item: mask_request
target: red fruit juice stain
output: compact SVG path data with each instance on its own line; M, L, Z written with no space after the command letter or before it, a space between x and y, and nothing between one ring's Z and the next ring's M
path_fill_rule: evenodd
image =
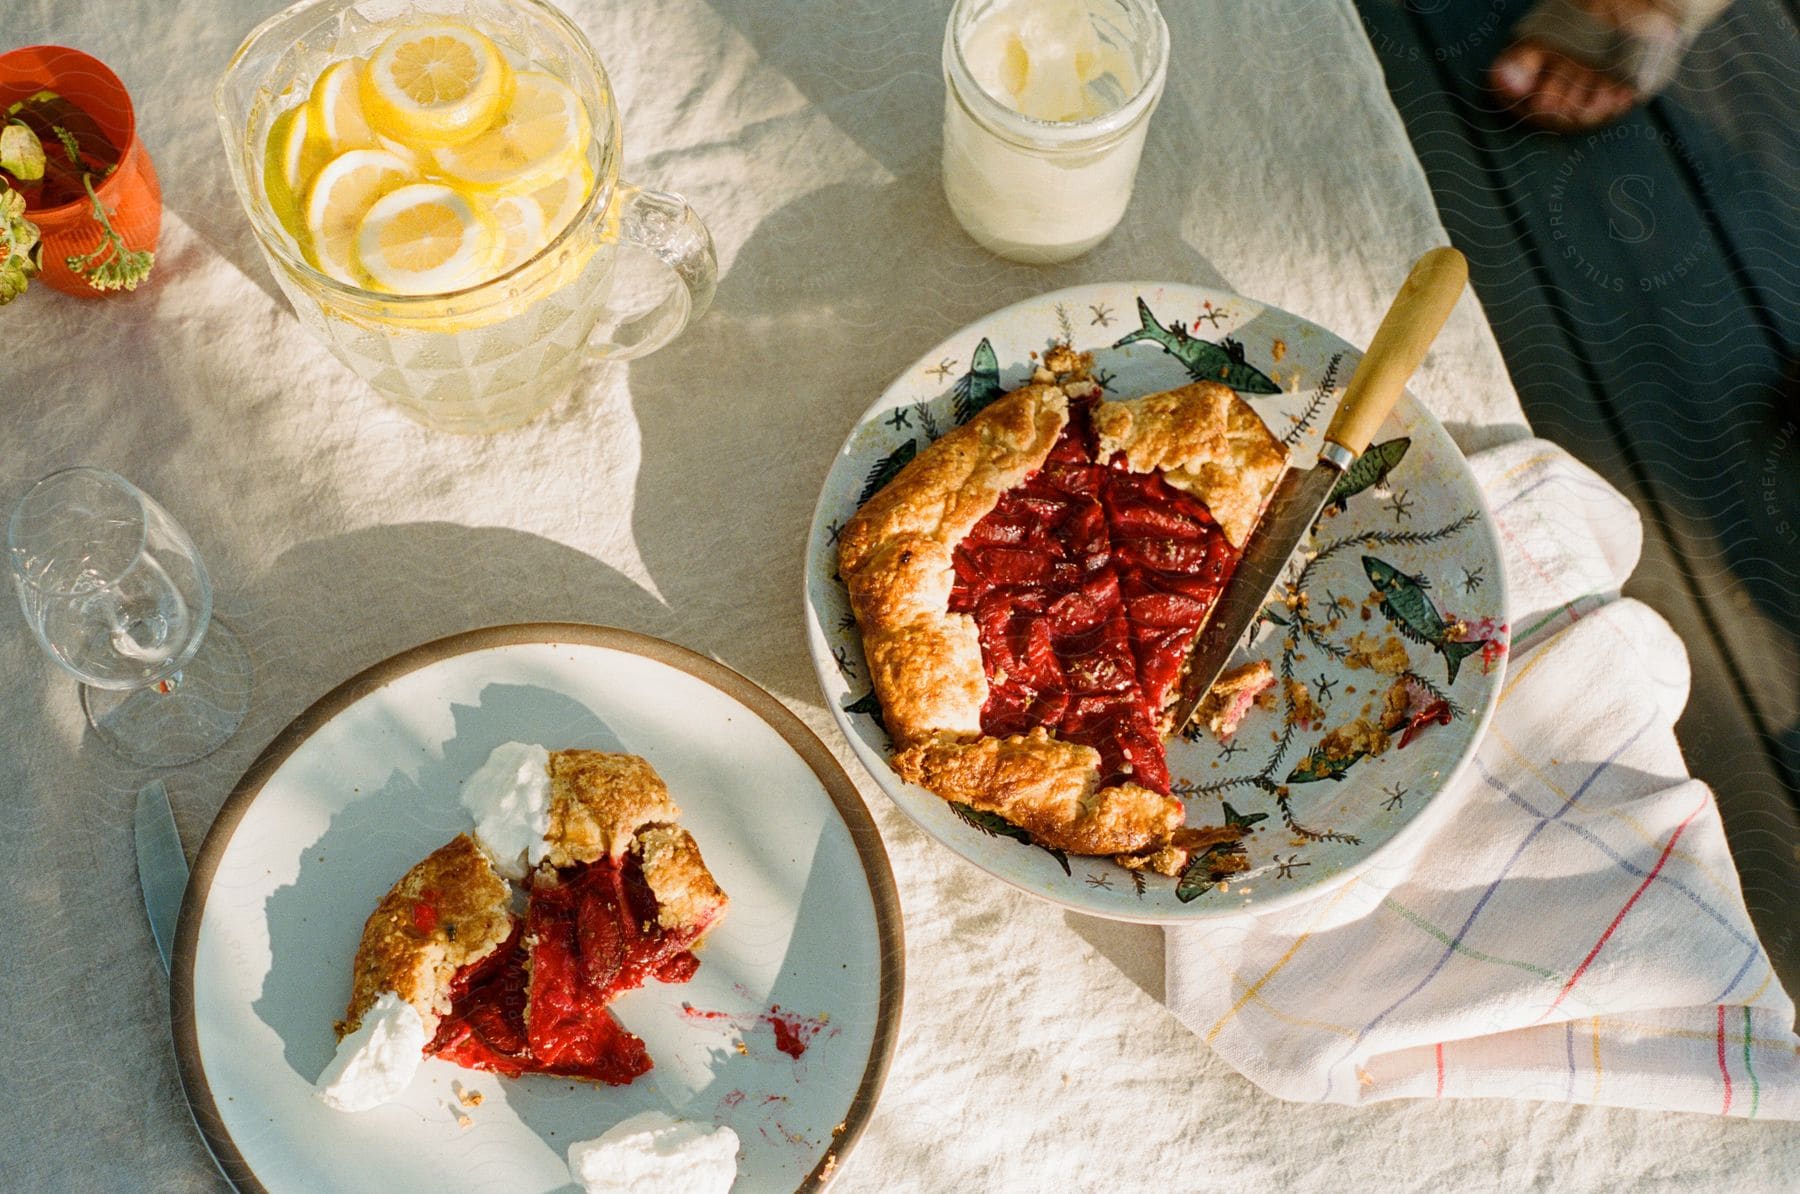
M683 1014L690 1019L725 1022L743 1030L760 1025L767 1025L773 1033L777 1050L798 1060L828 1023L828 1016L806 1016L781 1009L780 1005L772 1005L767 1013L743 1015L697 1008L683 1004Z
M804 1017L790 1012L784 1013L778 1005L773 1005L767 1015L760 1018L770 1025L774 1033L777 1047L780 1051L796 1059L802 1056L811 1042L824 1027L824 1021L816 1017Z
M683 1014L690 1019L732 1022L739 1018L725 1012L704 1010L696 1008L691 1005L683 1004Z

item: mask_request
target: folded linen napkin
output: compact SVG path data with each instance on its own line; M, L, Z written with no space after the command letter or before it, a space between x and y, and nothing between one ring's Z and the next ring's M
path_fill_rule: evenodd
M1439 798L1455 808L1435 832L1319 899L1250 920L1166 931L1167 997L1171 1010L1241 1072L1273 1095L1300 1101L1358 1103L1405 1097L1512 1097L1800 1120L1800 1056L1792 1001L1776 979L1747 914L1711 790L1688 775L1671 729L1687 698L1689 675L1683 645L1655 612L1618 594L1642 547L1638 516L1623 496L1556 446L1528 439L1470 459L1502 534L1515 635L1500 705L1471 766Z

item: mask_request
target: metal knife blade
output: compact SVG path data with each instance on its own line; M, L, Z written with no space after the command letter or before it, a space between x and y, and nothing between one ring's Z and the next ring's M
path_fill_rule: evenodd
M1224 669L1237 645L1276 588L1291 556L1307 535L1344 471L1323 461L1309 470L1288 469L1281 477L1262 516L1247 541L1237 567L1194 646L1181 681L1179 701L1174 708L1172 725L1178 730L1185 725Z
M163 781L158 779L144 786L138 793L134 819L134 832L139 879L152 932L166 973L171 967L171 953L180 909L187 884L189 869Z

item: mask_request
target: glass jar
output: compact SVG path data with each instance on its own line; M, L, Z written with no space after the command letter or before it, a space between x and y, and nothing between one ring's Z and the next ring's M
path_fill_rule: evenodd
M1026 263L1052 263L1072 259L1099 244L1116 226L1129 202L1150 116L1159 102L1167 72L1169 33L1154 0L956 0L947 24L942 57L946 86L942 169L946 196L953 213L973 238L998 255ZM1076 119L1057 119L1018 110L1019 98L994 94L992 81L1007 74L1023 83L1033 36L1041 57L1065 54L1078 79L1083 107ZM1027 35L1013 36L1028 21L1034 23ZM1075 37L1088 47L1077 55Z

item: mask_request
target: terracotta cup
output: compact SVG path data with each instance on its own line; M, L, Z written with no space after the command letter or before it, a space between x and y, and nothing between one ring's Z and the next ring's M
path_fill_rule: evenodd
M161 192L154 166L136 134L135 113L124 85L107 66L81 51L55 46L32 46L0 53L0 111L21 99L44 90L53 91L82 109L123 153L117 168L94 188L114 227L129 250L155 250L160 230ZM66 257L94 251L103 241L102 229L93 216L91 202L86 198L43 209L27 208L27 216L39 229L43 242L42 269L36 280L57 290L83 297L99 297L103 294L67 268ZM46 146L46 153L60 152L57 146Z

